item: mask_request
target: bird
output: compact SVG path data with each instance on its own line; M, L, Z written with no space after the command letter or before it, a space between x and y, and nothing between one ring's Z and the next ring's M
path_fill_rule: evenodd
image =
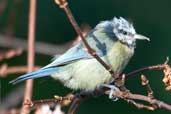
M114 80L110 73L92 56L88 53L87 49L82 41L80 41L59 57L54 57L52 62L44 67L38 70L31 73L25 74L9 82L15 84L25 80L38 78L48 76L50 76L55 79L60 81L65 86L73 90L92 91L99 88L103 85L107 85ZM110 20L101 21L100 23L96 25L94 29L87 33L87 34L84 38L92 48L96 50L97 55L107 64L111 67L114 72L118 74L122 73L127 64L134 54L134 51L136 47L136 40L144 40L151 41L148 37L136 33L135 29L132 23L128 21L122 17L115 17ZM112 88L114 87L109 87Z

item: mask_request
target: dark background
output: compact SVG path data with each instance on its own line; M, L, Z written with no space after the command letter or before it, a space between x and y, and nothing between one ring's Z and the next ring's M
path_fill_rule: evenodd
M127 67L124 72L128 72L138 68L150 65L163 63L168 55L171 57L170 49L171 50L170 41L171 43L171 12L171 0L77 0L69 0L70 7L73 12L76 19L80 25L85 23L89 25L93 28L95 25L101 21L111 19L115 16L119 17L121 16L130 20L133 22L137 32L149 37L152 41L149 43L142 41L138 41L134 56ZM74 39L77 35L66 17L64 12L54 3L54 0L37 0L37 9L36 32L36 41L41 41L50 43L58 45ZM0 16L0 30L1 34L7 34L10 32L6 32L10 25L12 25L12 35L16 37L20 37L27 40L28 4L29 0L6 0L6 8L4 12ZM108 114L115 113L120 114L124 113L133 114L137 113L142 114L157 114L162 113L169 114L170 112L162 109L158 109L154 111L140 110L129 104L124 101L120 100L116 102L110 101L106 95L101 97L93 98L86 101L82 103L77 112L77 114ZM44 99L51 98L55 95L63 95L67 94L70 90L63 87L60 83L55 81L49 77L49 78L36 79L34 86L33 99ZM164 86L162 82L162 72L156 71L150 72L145 72L155 93L155 97L166 102L171 104L171 93L165 91ZM12 75L5 78L0 78L1 82L1 99L5 98L6 95L13 90L24 83L13 85L7 83L19 75ZM126 81L126 86L134 93L146 94L145 88L141 87L140 79L138 75ZM3 61L0 64L7 63L11 66L18 65L24 65L27 63L26 59L27 55L25 51L25 53L18 57L8 60ZM38 54L36 54L35 64L43 66L49 63L52 57Z

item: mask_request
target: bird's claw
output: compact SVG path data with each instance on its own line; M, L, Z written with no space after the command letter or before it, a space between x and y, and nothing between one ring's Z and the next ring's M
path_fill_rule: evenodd
M119 90L119 88L117 88L117 87L113 85L103 84L102 86L109 88L110 88L109 99L112 99L112 101L117 101L118 99L119 98L113 95L113 91Z

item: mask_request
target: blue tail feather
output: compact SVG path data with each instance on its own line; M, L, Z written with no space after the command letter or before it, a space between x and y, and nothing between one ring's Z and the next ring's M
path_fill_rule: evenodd
M9 82L10 83L15 84L28 79L38 78L47 76L52 74L53 73L58 72L58 69L60 68L56 67L52 67L50 68L40 69L40 70L30 73L23 75Z

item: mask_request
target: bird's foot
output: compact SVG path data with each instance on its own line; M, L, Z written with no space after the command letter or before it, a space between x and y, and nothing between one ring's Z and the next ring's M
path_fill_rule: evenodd
M118 99L119 98L113 95L113 91L119 90L119 88L113 85L104 84L101 86L107 87L105 88L110 88L109 99L112 99L112 101L117 101Z

